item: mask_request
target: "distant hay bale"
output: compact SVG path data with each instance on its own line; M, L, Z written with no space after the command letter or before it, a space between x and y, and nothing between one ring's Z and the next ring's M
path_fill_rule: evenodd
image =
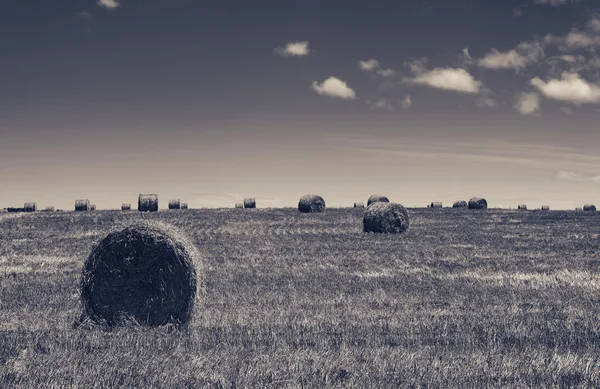
M186 203L181 203L180 208L181 209L188 209L188 204Z
M520 204L522 205L518 205L518 210L527 210L527 205L525 204Z
M168 209L181 209L181 206L180 199L172 199L174 200L169 200Z
M53 206L46 206L45 209L46 212L53 212L55 211L55 207Z
M379 195L375 194L370 196L367 202L367 207L374 203L381 202L389 202L389 199L386 197L382 195Z
M245 198L244 201L244 208L256 208L256 202L255 198Z
M7 212L12 213L21 212L25 212L25 210L24 208L12 207L8 207L7 210Z
M469 209L487 209L487 202L484 198L474 197L469 200L469 201L468 205Z
M585 206L584 204L583 210L586 211L596 211L596 206L592 204L586 204Z
M442 202L433 202L430 204L430 208L442 208Z
M196 294L196 271L193 263L198 260L198 254L193 244L179 232L169 226L157 223L137 223L120 230L110 233L93 248L83 267L81 286L81 299L83 307L81 321L88 320L111 328L123 324L134 322L148 326L157 326L172 324L176 326L185 325L191 317Z
M583 211L583 208L579 207L575 208L575 211Z
M131 209L131 204L129 203L123 203L121 207L121 210L124 211L130 211Z
M468 207L468 203L465 201L463 200L459 200L461 201L455 201L453 204L453 208L466 208Z
M96 206L95 204L91 204L90 207L90 211L94 211L96 210Z
M76 200L75 203L75 211L89 211L90 209L90 201L87 199L84 199L80 200Z
M409 228L409 214L405 207L397 203L383 202L376 202L367 208L364 214L363 221L363 232L390 233L401 233L407 231Z
M543 205L541 208L542 211L549 211L550 209L551 208L547 205Z
M244 208L244 204L242 203L236 203L235 206L235 208Z
M140 194L138 200L138 211L143 212L158 212L158 194Z
M34 202L27 202L29 203L25 203L23 208L24 212L36 212L37 210L37 204Z
M354 204L354 208L364 208L364 203L362 202L355 202Z
M298 208L299 212L304 213L315 213L324 212L326 208L325 200L321 196L312 194L308 194L301 197L298 204Z

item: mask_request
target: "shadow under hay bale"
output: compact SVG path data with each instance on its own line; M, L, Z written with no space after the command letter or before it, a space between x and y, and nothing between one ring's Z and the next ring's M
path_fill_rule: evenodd
M586 204L585 206L584 204L583 210L586 211L596 211L596 206L592 204Z
M354 208L364 208L364 203L362 202L355 202L354 204Z
M256 202L255 198L245 198L244 201L244 208L256 208Z
M299 212L304 213L317 213L324 212L326 208L326 204L322 196L312 194L308 194L301 197L298 204L298 208Z
M87 199L84 199L80 200L76 200L75 203L75 211L89 211L90 209L90 201Z
M385 202L377 202L368 207L365 212L363 219L363 232L390 233L400 233L408 231L409 227L409 214L405 207L400 204Z
M466 201L462 200L460 201L455 201L453 204L453 208L466 208L468 207L468 203Z
M385 196L375 194L370 196L367 202L367 207L374 203L381 202L389 202L389 199Z
M138 200L138 211L143 212L158 212L158 194L140 194Z
M430 204L430 208L442 208L442 202L433 202Z
M182 209L188 209L188 204L186 203L181 203L180 208L180 209L184 210Z
M180 232L169 226L157 223L137 223L109 234L93 248L83 267L81 286L81 300L83 307L80 323L89 321L109 328L130 323L135 323L148 326L160 326L170 324L179 326L187 324L191 316L196 294L197 277L194 262L199 259L195 247Z
M468 207L470 209L487 209L487 202L484 198L474 197L469 200Z
M28 202L30 203L25 203L23 208L24 212L36 212L37 210L37 204L34 202Z
M527 205L525 204L520 204L522 205L518 205L518 210L527 210Z
M168 209L172 210L173 209L181 209L181 206L180 199L172 199L174 200L169 200Z
M235 206L236 209L240 209L244 208L244 204L242 203L236 203Z
M124 211L130 211L131 209L131 204L129 203L123 203L121 207L121 210Z

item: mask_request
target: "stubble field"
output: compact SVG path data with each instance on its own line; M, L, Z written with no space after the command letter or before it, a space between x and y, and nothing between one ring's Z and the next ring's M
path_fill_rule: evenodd
M592 212L409 209L412 225L407 235L362 234L362 210L329 208L324 214L299 214L296 209L202 210L147 213L111 211L0 215L0 387L51 388L76 387L312 388L329 387L377 388L414 387L600 387L600 213ZM203 278L190 328L184 332L128 327L109 332L72 326L80 316L79 286L82 264L93 245L118 223L136 219L156 219L181 227L203 253L203 263L196 266Z

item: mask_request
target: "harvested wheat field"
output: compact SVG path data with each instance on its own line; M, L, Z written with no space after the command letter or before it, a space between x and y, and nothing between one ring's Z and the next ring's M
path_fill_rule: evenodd
M363 209L327 209L325 213L302 214L295 208L237 212L232 209L145 213L116 211L39 213L0 217L0 387L36 387L265 388L534 387L600 387L600 217L591 212L553 211L543 213L494 210L478 211L446 208L432 214L425 209L409 209L410 229L402 234L363 233ZM92 248L120 223L158 221L176 226L190 238L202 256L201 277L189 326L181 329L127 325L108 330L87 326L74 326L82 314L80 291L82 268Z

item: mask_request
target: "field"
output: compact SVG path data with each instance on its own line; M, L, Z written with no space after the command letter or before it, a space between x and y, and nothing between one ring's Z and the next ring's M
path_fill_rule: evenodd
M51 388L75 387L306 388L335 387L370 388L420 387L600 387L600 213L588 212L422 209L410 209L411 229L406 235L362 234L362 210L330 209L323 214L299 214L296 209L204 210L145 213L112 211L21 214L0 215L0 387ZM203 263L197 265L203 279L191 326L185 332L129 327L110 332L72 327L80 315L79 284L82 264L93 245L118 223L133 219L159 219L183 228L203 253Z

